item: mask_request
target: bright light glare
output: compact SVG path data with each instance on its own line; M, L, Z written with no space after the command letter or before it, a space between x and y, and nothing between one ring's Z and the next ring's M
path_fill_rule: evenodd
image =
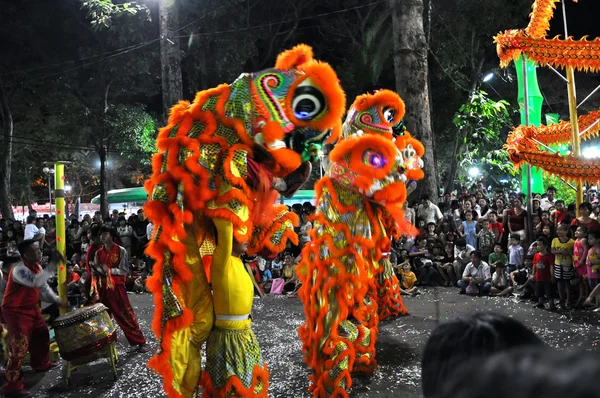
M71 187L70 185L65 185L64 187L64 191L66 192L70 192L72 188Z
M471 167L468 171L469 175L472 177L477 177L480 173L479 169L476 167Z
M499 182L505 184L509 182L508 179L500 179Z
M488 82L494 78L494 73L489 73L483 78L483 82Z
M583 157L587 159L600 158L600 148L598 147L588 147L582 151L582 153Z

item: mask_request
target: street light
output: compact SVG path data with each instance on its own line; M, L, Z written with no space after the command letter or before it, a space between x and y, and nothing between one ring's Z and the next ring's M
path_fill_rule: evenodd
M48 180L49 198L49 208L50 216L52 216L52 195L51 180L51 176L55 174L55 170L44 166L43 171L47 176Z
M584 158L589 159L600 158L600 148L598 147L588 147L582 151L582 154Z
M65 185L64 189L66 193L67 192L70 192L72 188L71 187L70 185Z
M483 79L483 82L487 83L487 82L491 81L494 77L495 76L493 72L488 73Z
M473 166L468 171L469 177L470 175L473 179L474 178L480 175L480 171L477 167Z

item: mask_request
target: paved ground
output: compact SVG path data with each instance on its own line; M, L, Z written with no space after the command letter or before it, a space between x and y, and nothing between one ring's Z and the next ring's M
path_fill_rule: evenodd
M420 398L420 353L431 331L438 323L478 311L495 311L515 318L525 323L550 345L558 348L579 347L590 350L598 350L600 339L598 332L600 315L587 312L553 313L533 308L529 303L519 303L515 298L475 298L457 294L457 290L453 288L430 289L417 297L404 299L411 316L385 322L381 325L377 348L378 372L369 380L355 379L352 397L393 397ZM285 397L306 397L308 371L302 362L301 347L296 331L303 318L302 306L298 299L274 296L255 301L254 328L271 371L270 396L274 398ZM41 377L26 369L26 387L37 397L51 397L72 398L85 396L98 397L162 397L161 380L144 366L151 354L136 354L120 340L119 345L120 360L119 380L114 383L108 365L104 362L82 367L72 376L73 386L67 392L62 378L64 366ZM155 348L156 342L150 332L150 321L153 309L150 295L129 295L145 333Z

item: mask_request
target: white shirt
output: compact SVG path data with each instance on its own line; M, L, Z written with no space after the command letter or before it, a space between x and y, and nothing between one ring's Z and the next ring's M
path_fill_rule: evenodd
M149 222L146 228L146 236L148 240L150 240L152 236L154 225L153 227L153 223Z
M312 229L312 225L310 221L305 222L307 223L303 223L300 229L301 234L300 235L300 239L302 243L306 243L311 241L311 236L307 233Z
M518 266L523 265L524 252L523 248L519 245L510 245L508 249L509 253L509 264L512 265L516 265Z
M439 207L432 203L431 202L427 208L423 205L419 205L418 210L418 217L424 220L426 225L431 222L437 224L444 217L439 208Z
M40 271L36 274L33 274L29 268L22 262L18 262L14 267L11 273L11 277L14 282L27 287L38 288L41 300L50 303L58 303L59 299L58 297L47 284L48 279L54 274L42 269L39 264L37 265Z
M490 267L485 261L481 261L479 266L477 267L471 262L467 265L463 273L463 278L468 277L473 278L477 280L486 280L491 278Z
M555 205L556 199L553 201L548 200L547 196L546 198L542 198L540 202L540 208L544 211L548 211L550 208L551 207Z
M25 240L32 239L39 233L39 230L35 224L31 223L32 224L27 224L24 231L24 238Z
M469 259L470 257L471 252L475 250L475 249L472 245L467 244L464 250L460 250L455 244L454 251L454 256L455 260L459 261L463 261L463 265L465 259Z

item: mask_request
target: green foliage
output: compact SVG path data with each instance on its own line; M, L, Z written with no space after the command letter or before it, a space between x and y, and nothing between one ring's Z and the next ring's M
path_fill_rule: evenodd
M576 191L567 184L558 178L553 176L549 176L544 173L544 188L547 189L551 185L557 189L556 198L563 200L567 206L572 203L576 203Z
M106 127L111 130L111 135L117 138L115 145L116 149L120 151L120 155L130 159L137 159L145 165L151 165L151 154L155 152L156 132L154 119L148 114L142 106L117 105L109 110L107 116Z
M463 152L458 154L458 177L461 183L472 183L473 179L468 172L470 168L477 167L483 175L491 178L494 183L500 185L500 180L514 174L512 163L509 161L508 154L502 149L505 139L500 133L512 124L511 115L512 110L509 103L503 100L495 101L489 98L485 91L474 91L469 102L462 105L454 116L453 121L454 126L458 129L458 137L464 136Z
M110 28L123 22L126 21L125 18L137 15L146 20L150 20L150 11L147 6L138 4L135 2L127 2L119 4L115 4L110 0L82 0L82 7L87 10L87 17L90 19L92 28L96 30L100 30L104 28Z

